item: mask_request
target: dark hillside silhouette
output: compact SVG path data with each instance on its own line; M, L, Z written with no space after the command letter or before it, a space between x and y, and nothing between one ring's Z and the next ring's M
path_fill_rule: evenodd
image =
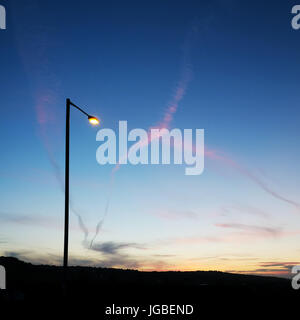
M266 310L270 307L274 312L274 306L283 307L285 302L292 304L300 301L300 292L292 289L290 280L281 278L233 274L214 271L179 272L141 272L133 270L126 270L107 268L81 267L69 267L68 274L68 285L67 296L64 296L62 288L63 276L63 268L58 266L38 265L27 263L11 257L0 257L0 264L5 266L7 274L7 290L0 290L0 303L36 303L45 302L58 303L65 301L84 303L98 308L99 314L103 315L105 306L116 304L129 305L170 304L194 304L196 313L201 313L203 309L209 309L213 312L219 312L221 307L231 308L235 310L236 304L249 308L249 303L257 306L261 304ZM213 307L217 304L217 308Z

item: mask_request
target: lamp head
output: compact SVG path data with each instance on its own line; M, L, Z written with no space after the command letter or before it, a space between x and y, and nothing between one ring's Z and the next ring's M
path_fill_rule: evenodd
M93 125L98 125L100 122L98 118L94 116L88 116L88 118L89 122Z

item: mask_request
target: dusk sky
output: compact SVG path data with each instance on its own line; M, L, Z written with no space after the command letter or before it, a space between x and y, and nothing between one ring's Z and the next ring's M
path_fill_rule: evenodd
M287 276L292 265L300 264L300 147L299 108L300 68L300 30L293 30L291 25L293 1L279 0L270 2L226 0L200 1L116 1L0 0L7 12L7 30L0 30L1 102L0 133L1 139L0 200L0 255L13 256L35 263L61 264L63 251L65 124L65 99L69 98L80 107L101 119L101 127L92 127L78 109L71 109L70 184L72 206L70 213L70 264L127 268L143 270L214 270ZM147 129L162 124L173 106L173 113L168 122L168 129L205 129L205 168L203 174L192 176L184 175L186 165L123 165L116 171L114 165L100 165L96 160L96 151L101 142L95 140L99 128L110 128L118 132L119 120L128 120L128 130L135 128ZM91 246L99 220L102 224L99 233Z

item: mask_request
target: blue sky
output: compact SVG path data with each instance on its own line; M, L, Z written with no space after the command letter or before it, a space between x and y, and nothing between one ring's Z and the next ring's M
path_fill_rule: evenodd
M62 251L64 198L59 180L64 172L64 136L65 98L70 97L75 103L101 118L102 127L117 129L119 120L127 120L129 128L148 128L160 122L178 87L187 58L192 77L171 123L170 128L205 128L205 149L215 151L216 156L205 158L205 172L200 176L184 176L184 166L124 166L116 173L111 193L109 209L93 251L82 244L83 235L75 215L71 211L70 255L75 263L137 268L147 270L175 270L215 269L254 273L264 265L266 274L286 272L286 266L299 257L299 191L299 73L300 32L290 28L292 1L274 1L270 4L259 1L115 1L111 2L89 1L74 3L70 1L13 1L1 1L7 12L7 30L0 31L1 51L1 107L0 130L2 145L1 157L0 210L0 254L14 254L26 260L60 263ZM71 144L70 183L73 202L89 231L89 241L93 236L96 224L103 216L108 197L112 166L99 166L95 156L99 143L95 139L98 128L92 128L77 110L71 110ZM282 263L282 270L268 267L275 262Z

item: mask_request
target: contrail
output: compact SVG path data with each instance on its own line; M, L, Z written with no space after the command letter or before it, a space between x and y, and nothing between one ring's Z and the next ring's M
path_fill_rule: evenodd
M33 89L32 89L35 100L35 112L38 125L38 132L43 145L45 149L49 161L53 169L54 174L62 192L64 193L65 189L64 180L59 166L54 157L53 153L47 132L47 126L52 124L56 113L49 107L55 105L57 98L57 92L59 89L59 82L54 74L49 69L48 64L48 60L44 53L47 46L46 33L42 35L36 32L35 37L37 43L41 42L42 44L35 53L35 59L30 60L29 56L33 50L29 51L26 47L24 51L24 43L20 41L19 45L21 49L20 53L25 69L28 73L33 74ZM84 235L85 242L88 235L88 230L84 224L81 216L74 208L74 207L70 198L70 209L77 217L79 226ZM42 83L49 83L47 89ZM36 60L43 68L37 67Z
M186 38L183 45L183 58L181 70L181 76L174 93L170 101L167 105L165 112L161 121L157 125L147 128L149 133L151 129L169 129L173 119L173 115L178 111L179 104L184 97L186 93L189 83L192 78L192 67L190 54L192 46L196 39L198 32L198 23L193 23L191 28L187 34ZM140 142L141 146L147 146L152 140L160 138L160 136L148 135L148 139ZM121 165L118 162L112 171L113 174L119 170ZM127 153L126 157L130 151L132 146Z
M64 183L63 178L61 174L60 168L56 161L55 160L52 154L47 149L47 155L48 153L49 160L54 170L55 176L60 186L61 191L64 193L65 191ZM70 194L70 208L73 213L74 213L78 220L78 224L80 228L84 235L84 240L82 241L86 242L89 234L88 228L85 225L81 216L74 207L72 197Z
M287 198L272 189L256 175L248 169L244 167L223 153L211 149L205 148L204 156L212 160L219 161L227 166L232 168L240 173L241 175L250 180L263 190L273 197L289 204L300 210L300 204L293 200ZM192 152L195 152L195 147L193 144L192 148ZM174 142L174 148L179 147ZM184 147L187 148L187 146Z
M93 244L101 229L104 222L104 220L106 217L107 216L110 203L110 201L112 193L114 181L114 172L111 172L111 176L110 180L109 187L108 195L104 212L104 214L101 220L97 223L95 231L95 234L93 238L90 243L90 248L94 247L93 246Z
M19 6L13 5L15 10L12 10L12 18L18 22L14 31L16 38L17 46L25 71L30 75L29 79L32 79L31 88L35 102L34 106L38 127L39 134L55 176L63 193L65 192L64 180L59 166L54 157L47 133L47 125L57 123L55 116L58 111L48 107L56 105L57 92L59 92L60 82L49 66L49 59L46 55L47 50L51 42L48 38L48 32L49 28L45 25L33 26L28 30L20 27L25 23L25 17L34 12L40 13L38 5L36 1ZM82 219L79 213L75 211L72 201L70 199L70 206L71 210L77 217L80 228L84 234L84 240L88 235L88 230L84 224Z
M192 44L195 40L195 36L197 35L198 31L198 24L193 24L185 39L183 47L183 59L181 75L180 81L178 83L175 92L167 106L167 107L161 122L154 127L149 127L148 130L149 131L154 128L164 129L168 129L173 119L173 115L176 113L180 102L184 97L187 90L188 85L191 80L192 76L192 67L190 61L190 53ZM120 169L120 165L119 161L113 169L112 169L110 181L109 193L103 217L97 224L96 229L95 235L91 241L90 248L92 248L94 240L95 240L101 228L108 213L113 186L115 173ZM144 141L141 141L142 146L147 146L154 139L160 138L148 135L148 139ZM131 148L128 149L127 156Z
M243 175L247 177L251 180L258 186L266 192L275 198L276 198L293 206L299 210L300 210L300 204L293 200L287 198L278 193L273 190L264 182L258 177L249 170L243 167L234 161L223 156L214 155L216 158L221 160L225 162L229 165L234 168L238 171Z
M181 79L178 83L175 93L172 98L167 107L162 121L154 128L164 129L162 128L168 129L173 119L173 115L177 112L180 101L183 99L186 93L188 85L192 78L192 66L190 61L191 59L190 54L192 45L198 32L198 27L195 23L189 32L186 37L183 47L183 58ZM151 127L147 130L149 130L153 127Z
M45 148L46 150L49 161L51 163L56 179L59 183L60 189L63 194L65 191L65 186L63 176L60 167L56 161L52 153L47 137L44 132L43 128L40 128L41 137ZM81 216L74 207L72 197L70 194L70 208L73 213L74 213L78 220L78 224L80 228L84 235L84 240L82 241L86 242L89 234L88 228L85 225Z
M86 244L88 238L89 232L83 221L83 220L80 214L74 209L71 198L70 200L70 208L71 210L76 216L77 217L79 226L84 235L83 245L84 244Z

